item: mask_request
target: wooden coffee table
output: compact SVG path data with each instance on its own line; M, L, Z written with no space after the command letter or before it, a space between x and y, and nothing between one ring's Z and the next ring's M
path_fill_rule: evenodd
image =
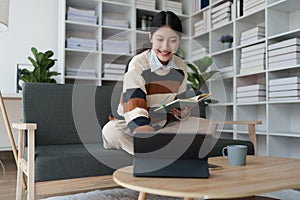
M227 198L236 198L253 196L258 194L293 188L300 188L300 159L283 158L266 156L247 156L247 162L246 166L231 166L227 164L227 160L222 157L209 158L209 163L215 164L223 166L223 169L215 170L210 171L211 176L207 179L191 178L164 178L142 177L133 177L133 167L131 166L126 167L116 170L113 174L113 178L116 183L126 188L139 191L139 200L145 200L148 193L152 194L175 197L183 197L187 200L192 200L195 198L214 199Z

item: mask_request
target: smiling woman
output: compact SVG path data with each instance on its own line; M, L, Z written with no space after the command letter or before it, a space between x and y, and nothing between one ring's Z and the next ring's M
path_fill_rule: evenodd
M112 148L123 149L133 155L133 139L132 134L136 132L145 132L166 131L167 128L172 128L172 132L181 125L181 130L183 126L195 128L190 132L198 132L197 122L193 117L189 117L191 109L187 107L181 110L174 108L167 113L157 113L153 112L156 108L160 106L162 102L167 103L179 98L186 98L187 79L186 64L181 58L175 55L180 43L182 31L182 27L181 20L172 11L160 11L153 19L150 29L149 39L152 47L133 57L129 63L128 68L124 76L123 85L123 92L117 113L125 119L116 119L108 122L103 128L103 144L105 148Z

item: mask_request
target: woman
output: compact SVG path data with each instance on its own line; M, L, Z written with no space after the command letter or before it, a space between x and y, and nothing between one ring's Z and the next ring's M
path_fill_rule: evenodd
M150 30L149 39L153 47L133 57L128 66L128 69L124 76L123 87L123 93L118 110L118 113L126 120L110 120L103 128L103 144L105 148L110 148L123 149L133 155L133 140L132 133L137 132L171 131L175 132L177 131L181 132L188 131L199 132L198 128L199 118L195 118L189 117L190 113L190 108L185 108L184 110L174 109L168 113L162 114L158 114L152 111L163 103L167 103L172 101L177 98L185 98L187 80L186 65L182 59L175 55L180 43L182 28L181 20L171 11L162 11L154 17Z

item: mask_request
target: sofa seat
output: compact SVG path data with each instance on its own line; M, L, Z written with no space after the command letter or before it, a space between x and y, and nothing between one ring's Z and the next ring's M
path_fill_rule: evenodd
M85 177L94 176L98 176L112 174L115 169L114 168L118 168L130 165L132 165L132 156L125 152L120 150L110 150L104 149L102 144L71 144L67 145L52 145L36 146L35 163L36 167L35 172L35 181L42 181L64 179ZM99 160L103 159L105 163L102 163L95 158L96 156ZM103 164L109 162L109 166ZM110 166L114 166L112 168Z

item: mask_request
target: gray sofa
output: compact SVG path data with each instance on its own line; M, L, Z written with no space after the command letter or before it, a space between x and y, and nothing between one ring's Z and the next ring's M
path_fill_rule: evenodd
M115 169L132 164L132 156L121 150L107 150L102 147L101 127L108 121L108 116L118 103L121 87L105 86L92 86L78 85L58 84L36 83L27 83L23 85L23 108L24 122L29 123L37 123L37 128L35 136L35 181L57 180L92 176L111 175ZM221 149L229 144L244 144L248 146L248 154L254 154L253 144L248 141L241 141L225 139L219 139L209 156L217 156L221 155Z

